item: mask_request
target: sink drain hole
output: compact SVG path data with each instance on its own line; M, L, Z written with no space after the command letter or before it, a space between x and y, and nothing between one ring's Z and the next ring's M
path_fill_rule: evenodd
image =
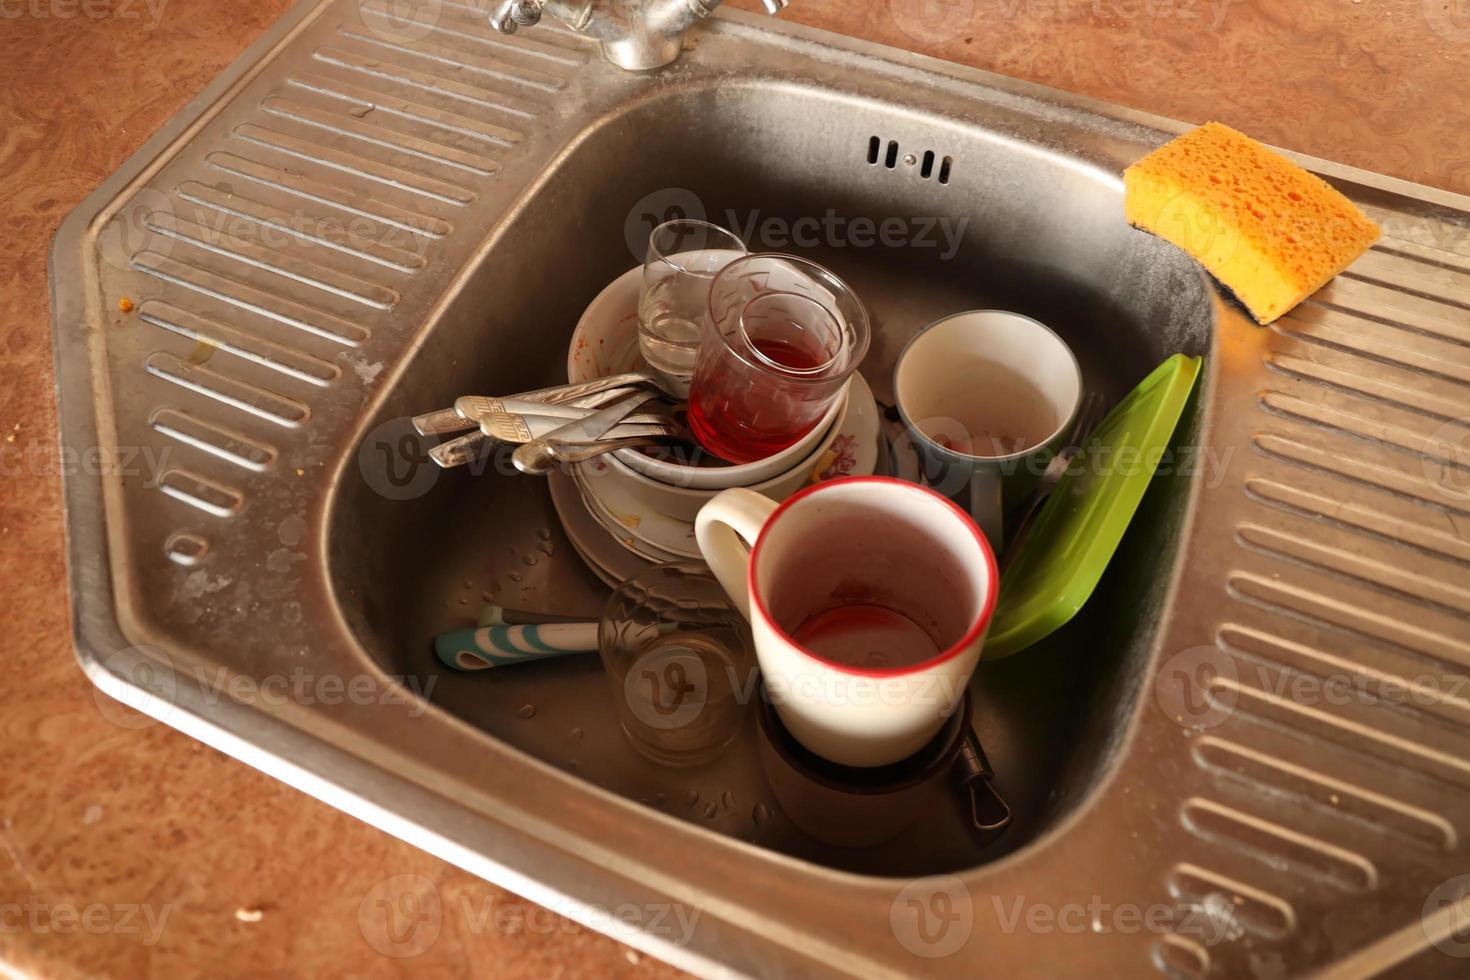
M951 176L953 160L950 156L939 157L933 149L925 150L921 159L911 153L902 159L906 166L918 165L919 176L925 180L935 179L937 168L937 179L940 184L948 184ZM900 157L900 146L896 140L887 140L885 149L884 141L880 136L874 135L869 138L866 158L869 165L877 166L881 160L886 169L896 170Z

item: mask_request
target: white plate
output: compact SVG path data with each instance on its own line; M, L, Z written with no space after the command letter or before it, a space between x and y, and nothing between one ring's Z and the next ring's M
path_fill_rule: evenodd
M691 536L686 545L683 540L693 526L667 518L659 519L657 515L651 515L650 521L644 521L637 515L615 509L591 490L585 477L575 472L572 476L589 514L604 530L621 544L641 557L653 561L697 560L700 556Z
M607 518L599 521L616 536L630 536L659 550L680 557L697 559L701 557L693 535L694 524L660 512L637 497L635 488L612 476L607 468L584 464L573 469L573 477L579 490L594 518Z
M554 508L572 545L592 571L606 584L615 587L648 567L652 562L639 557L600 525L589 512L572 478L559 470L553 470L548 476L548 484Z

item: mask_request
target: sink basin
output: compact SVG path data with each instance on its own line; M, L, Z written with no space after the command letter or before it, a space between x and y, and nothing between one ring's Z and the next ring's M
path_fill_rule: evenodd
M1020 310L1056 327L1078 353L1087 385L1115 402L1174 349L1207 353L1214 333L1209 289L1184 256L1119 221L1121 186L1103 169L946 119L916 119L888 104L809 85L757 79L738 86L685 71L675 89L627 103L588 129L499 228L482 258L466 270L433 329L388 388L369 425L396 435L395 419L452 402L458 393L523 390L564 380L565 351L579 314L605 284L634 264L624 229L645 227L642 209L676 202L730 227L755 228L752 249L790 248L781 232L824 222L820 243L802 248L859 288L873 315L875 340L863 370L882 400L890 402L893 361L910 336L929 322L962 309ZM611 695L596 657L475 676L438 671L426 655L425 637L473 623L486 593L509 606L598 616L607 593L562 536L543 481L516 477L504 449L473 472L447 471L416 497L385 496L349 470L329 502L326 533L335 599L362 648L390 675L436 674L433 703L488 734L577 778L689 824L831 867L873 874L912 875L974 867L1022 846L1075 807L1106 770L1110 729L1127 719L1114 711L1132 660L1146 658L1154 629L1136 610L1157 605L1177 559L1179 527L1193 476L1161 479L1150 515L1119 565L1133 573L1108 584L1123 596L1090 604L1086 615L1026 657L983 667L975 684L983 734L1018 820L1001 844L981 850L956 809L885 847L857 851L823 848L779 820L756 829L753 806L772 806L750 739L722 762L691 775L647 764L621 737ZM912 166L868 162L873 133L919 155L938 147L950 162L944 183ZM848 239L866 221L889 225L891 246ZM814 135L804 119L842 118ZM528 703L538 710L529 722L517 710Z
M66 476L78 658L107 692L444 858L695 971L769 975L1054 974L1085 963L1122 975L1280 975L1335 965L1346 976L1426 963L1464 895L1442 870L1470 813L1467 712L1451 686L1470 662L1470 598L1463 580L1470 369L1470 261L1463 199L1307 160L1377 216L1388 237L1349 273L1273 329L1256 328L1183 254L1123 222L1120 171L1179 125L805 29L722 13L675 66L648 76L616 71L576 34L544 27L504 39L456 4L408 22L370 1L303 3L67 221L52 261L63 439L151 464ZM881 402L891 402L892 359L916 329L960 309L1009 308L1052 325L1077 352L1087 386L1114 402L1172 352L1206 355L1208 371L1163 469L1096 594L1072 623L1024 655L981 665L972 684L976 723L1016 822L1002 839L983 845L953 806L888 844L858 851L819 845L789 824L764 787L751 724L717 763L690 771L657 768L627 746L595 656L466 675L441 669L429 651L435 633L471 624L484 602L596 617L608 593L564 539L543 482L514 474L503 452L456 471L436 470L407 420L465 393L507 393L561 381L571 327L602 286L637 263L648 227L678 213L736 227L754 248L801 252L853 283L873 314L874 346L862 369ZM1360 698L1330 704L1313 685L1345 675L1365 684ZM1423 699L1391 701L1383 685L1411 678Z

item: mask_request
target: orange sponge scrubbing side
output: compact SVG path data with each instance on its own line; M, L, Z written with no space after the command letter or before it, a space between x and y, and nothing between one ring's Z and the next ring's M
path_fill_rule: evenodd
M1319 178L1231 128L1211 122L1159 148L1125 171L1125 213L1130 224L1169 240L1198 260L1242 301L1260 323L1270 323L1291 310L1349 266L1380 237L1379 227L1349 200Z

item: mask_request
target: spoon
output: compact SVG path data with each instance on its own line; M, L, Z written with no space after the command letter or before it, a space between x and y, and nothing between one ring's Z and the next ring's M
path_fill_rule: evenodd
M585 443L550 444L549 452L555 461L563 464L580 463L623 448L642 448L651 446L666 445L670 442L688 442L691 437L687 432L668 430Z
M522 472L533 475L541 475L553 468L557 462L551 451L552 445L558 443L586 443L600 439L644 403L657 396L654 392L643 391L628 396L586 418L574 420L544 436L530 440L517 448L512 457L513 465Z

